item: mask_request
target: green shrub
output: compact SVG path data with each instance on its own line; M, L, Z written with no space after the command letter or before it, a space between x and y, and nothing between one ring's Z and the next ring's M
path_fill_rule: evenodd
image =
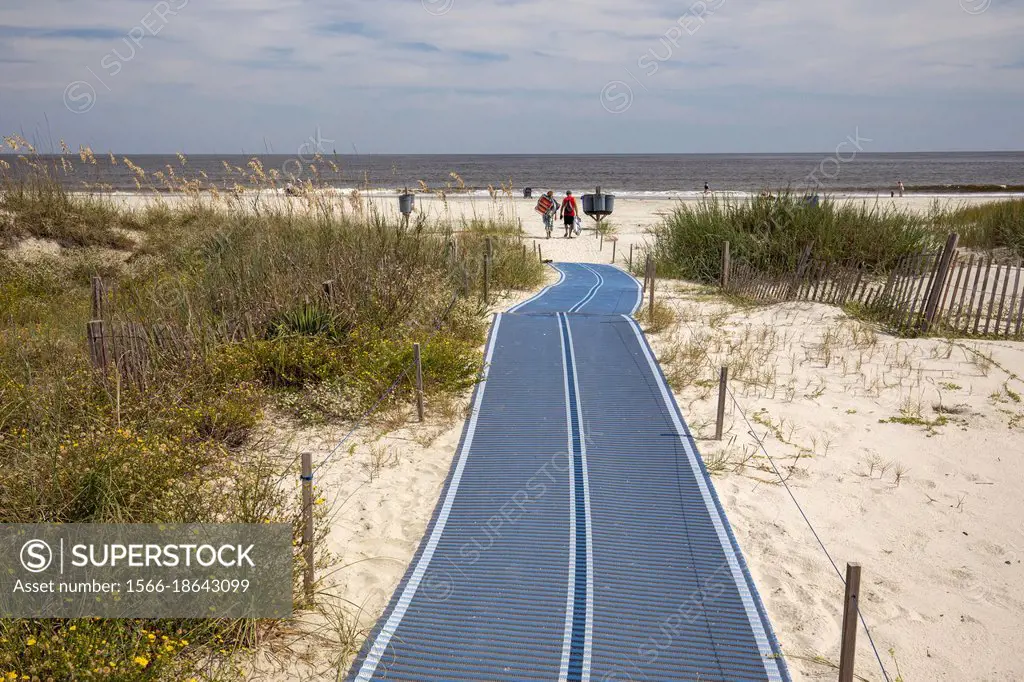
M906 211L848 202L838 203L827 198L815 207L792 195L784 193L776 198L761 197L742 202L708 201L693 205L680 203L653 231L655 238L654 254L659 273L705 282L716 281L720 278L722 245L729 240L733 260L746 262L770 273L781 273L793 271L805 248L810 246L816 259L863 264L877 272L893 267L903 256L938 243L933 231L920 219Z

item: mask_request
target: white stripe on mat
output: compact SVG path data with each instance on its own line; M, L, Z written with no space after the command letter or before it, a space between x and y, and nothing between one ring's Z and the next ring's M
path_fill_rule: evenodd
M580 392L575 353L568 316L563 312L570 359L573 369L577 419L579 425L585 513L586 561L587 574L586 591L585 633L581 682L590 682L593 642L594 584L594 570L591 507L586 442L586 436L583 432L582 396Z
M569 521L568 584L565 622L559 682L567 682L572 636L572 626L574 618L574 604L576 577L575 567L576 557L576 528L574 471L573 432L571 418L570 391L566 358L566 339L561 324L562 313L558 313L559 331L565 394L565 408L567 427L569 505Z
M511 313L515 313L521 308L539 299L546 294L552 289L560 285L565 280L565 273L556 265L550 264L552 268L556 270L559 274L559 279L554 283L545 287L539 292L532 297L510 308L507 312Z
M724 519L713 499L707 485L698 457L685 436L685 431L672 397L655 360L652 356L639 327L630 316L622 315L633 330L659 388L666 408L671 417L685 452L726 558L746 612L770 682L782 682L782 674L768 639L767 633L756 607L732 544L726 531Z
M568 312L578 312L580 308L594 298L604 281L603 277L596 271L584 264L581 264L582 267L590 272L597 278L597 281L585 297L578 303L574 306L570 308Z

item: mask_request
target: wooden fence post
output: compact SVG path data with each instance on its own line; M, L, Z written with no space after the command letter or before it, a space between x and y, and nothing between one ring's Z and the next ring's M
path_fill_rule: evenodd
M616 254L617 240L613 240L612 255L611 263L614 264L616 259Z
M723 434L728 378L728 366L723 366L720 370L720 380L717 413L715 440L722 440Z
M643 284L642 289L642 295L646 294L650 277L651 261L650 255L647 253L645 263L645 275Z
M414 343L413 348L414 354L415 374L417 411L420 423L424 421L424 407L423 380L421 356L421 347L419 343Z
M542 263L542 265L544 261L542 253L542 248L540 244L538 244L537 247L537 251L540 263Z
M313 499L313 485L312 458L310 452L302 452L301 457L301 473L303 514L302 543L305 566L303 582L305 596L307 605L311 605L313 601L315 579L314 574L315 553L314 548Z
M655 261L649 257L650 278L649 297L649 318L653 324L654 317L655 295L656 267Z
M483 297L484 303L489 303L489 278L490 260L486 252L483 257Z
M93 367L99 369L105 368L108 364L107 349L105 335L105 325L103 320L92 320L87 325L87 335L90 357Z
M726 290L729 286L730 272L731 263L730 242L725 240L722 256L721 287Z
M948 237L945 247L940 256L936 272L927 299L924 318L921 330L927 332L934 321L945 290L948 283L950 267L958 245L959 237L957 233L951 233Z
M857 624L859 609L859 599L861 568L859 563L848 563L846 573L846 584L839 672L839 682L854 682L854 664L856 647Z
M324 296L326 300L329 304L333 304L334 300L334 295L335 289L334 284L334 280L327 280L322 283L322 288Z
M104 291L102 278L94 275L91 279L91 286L92 320L102 320L104 317Z
M629 271L632 272L634 246L631 242L630 246L629 259Z

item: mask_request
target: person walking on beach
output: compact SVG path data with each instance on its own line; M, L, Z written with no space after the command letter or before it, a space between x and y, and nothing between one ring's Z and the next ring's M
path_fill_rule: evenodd
M710 193L710 187L708 182L706 181L704 184L704 193L705 195Z
M572 238L575 225L575 221L577 213L577 206L576 201L572 194L571 190L566 190L566 195L560 206L560 217L563 219L565 230L564 238Z
M902 198L904 194L904 183L900 180L898 178L897 184L899 196Z
M542 214L543 222L546 234L546 238L550 239L553 229L553 224L554 218L558 211L560 205L557 199L555 199L553 191L549 191L540 198L535 209Z

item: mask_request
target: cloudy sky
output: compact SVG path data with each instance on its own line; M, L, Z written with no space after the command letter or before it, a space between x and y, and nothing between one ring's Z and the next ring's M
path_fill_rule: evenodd
M46 148L50 138L121 152L292 153L319 129L326 148L364 153L827 152L856 131L873 141L869 151L1024 150L1024 0L561 0L160 0L2 0L0 7L0 133L21 132Z

